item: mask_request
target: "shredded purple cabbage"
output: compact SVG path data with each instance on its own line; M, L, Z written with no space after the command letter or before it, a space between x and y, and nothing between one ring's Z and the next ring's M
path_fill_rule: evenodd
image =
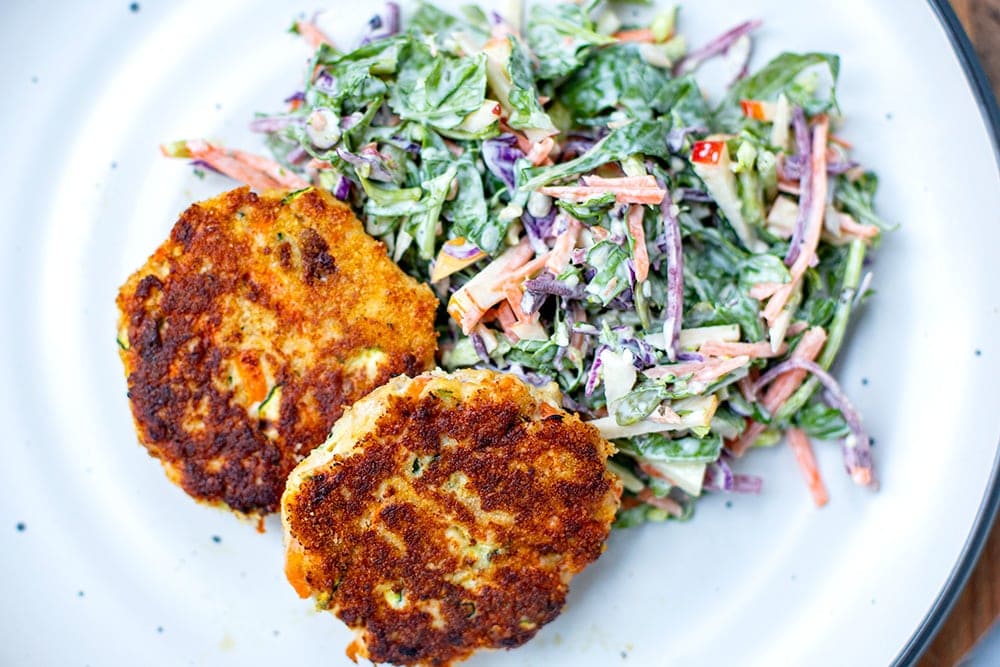
M331 94L335 92L335 82L331 74L328 73L325 69L321 69L316 75L313 83L313 87L325 93Z
M549 295L529 291L525 291L521 299L520 303L522 311L528 315L533 315L541 310L547 300Z
M443 248L443 252L448 255L457 259L462 260L470 259L482 253L481 249L471 242L465 241L461 246L457 246L451 243L444 244Z
M827 167L827 173L831 175L841 175L859 166L859 163L854 161L838 160L834 161L828 162Z
M710 491L729 492L733 490L734 480L734 475L729 465L721 458L715 462L711 463L706 466L705 475L703 482L703 487Z
M502 134L496 137L484 141L482 145L482 158L487 169L503 182L512 193L516 187L514 171L514 166L517 160L526 156L517 146L517 141L515 136L511 134Z
M705 191L700 189L687 187L683 187L676 190L680 199L699 203L713 203L714 199Z
M476 333L472 333L470 337L475 351L479 357L483 362L488 364L492 361L487 351L481 336Z
M631 337L624 337L619 339L622 349L630 350L633 354L633 364L637 370L641 371L657 364L659 354L650 344L641 338Z
M291 125L302 125L306 119L302 116L295 116L287 115L285 116L276 116L256 118L249 123L249 129L254 132L267 133L275 132Z
M585 395L589 397L594 393L600 381L600 370L603 364L601 357L603 351L609 349L609 345L601 344L595 352L594 360L588 372L585 387Z
M419 156L421 151L421 146L415 142L409 140L399 136L393 135L395 136L391 137L393 144L404 150L412 156Z
M696 362L700 363L705 361L705 357L699 353L684 351L678 351L676 357L676 361L683 362Z
M350 195L351 187L351 181L343 175L339 175L339 180L332 190L332 193L334 197L341 201L347 201Z
M557 209L554 205L547 215L541 218L537 218L526 211L521 215L521 221L531 244L537 253L543 254L550 249L545 245L544 240L553 236L558 232L554 229Z
M705 490L749 494L759 494L763 485L763 481L761 477L753 475L734 473L725 459L721 458L715 462L707 465L703 485Z
M393 36L399 33L400 27L400 10L399 5L395 2L387 2L382 14L375 14L369 19L368 26L368 32L362 39L359 45L363 46L377 40Z
M793 164L799 165L800 192L799 209L789 248L784 261L787 266L794 264L801 252L804 241L805 228L812 205L812 176L810 167L811 155L811 146L810 133L806 121L804 110L797 106L793 109L792 118L798 152L794 158Z
M342 130L347 130L353 127L358 123L362 121L364 116L361 112L354 112L341 118L340 126Z
M662 248L667 260L667 301L664 313L663 336L668 357L671 361L677 358L677 344L683 317L683 259L680 224L673 212L673 202L669 192L660 205L662 222L663 220ZM666 191L666 183L658 181L659 186Z
M726 53L735 44L737 40L753 31L763 23L759 20L752 20L738 25L714 39L704 46L689 53L674 66L674 75L679 76L693 72L702 63L711 58Z
M305 95L303 91L297 91L291 95L283 100L285 104L290 104L297 101L300 102L305 102Z
M760 494L763 484L762 478L756 475L742 474L733 474L733 486L732 491L736 493L753 494Z
M539 295L554 295L569 300L581 300L585 297L584 287L581 285L571 286L561 281L557 280L551 272L544 272L535 278L524 281L524 286L527 292Z
M213 166L207 162L200 159L196 159L189 162L189 165L195 168L206 170L211 172L220 174L222 173Z
M395 178L394 174L387 168L384 157L374 147L365 147L357 154L349 152L343 148L337 148L337 153L341 159L355 167L356 169L364 165L368 165L369 169L369 179L387 182L393 182Z
M688 127L672 128L668 134L667 141L668 148L676 154L682 150L685 140L689 134L704 134L708 132L708 128L701 126L686 126Z
M300 164L308 160L309 156L308 152L301 146L297 146L289 152L286 157L287 162L291 164Z

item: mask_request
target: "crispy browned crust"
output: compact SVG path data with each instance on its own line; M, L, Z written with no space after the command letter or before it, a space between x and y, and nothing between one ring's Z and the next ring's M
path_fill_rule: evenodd
M310 594L359 633L359 642L348 650L379 662L443 666L467 657L478 648L511 648L523 644L562 610L572 575L601 555L619 501L620 483L604 466L612 448L595 429L564 412L548 408L549 417L538 418L538 406L522 383L509 375L500 377L460 403L447 393L390 395L384 414L350 454L334 456L323 468L309 471L294 494L286 493L283 510L289 551L288 575L301 594Z
M197 500L224 504L241 513L256 515L276 511L288 473L313 447L322 442L345 407L396 374L416 374L433 366L436 338L433 325L437 301L429 289L408 277L387 257L383 245L368 237L348 207L315 189L286 197L282 191L258 195L243 187L187 208L173 228L169 238L123 286L116 300L121 314L119 340L139 440L164 464L169 476ZM385 357L370 378L357 356L377 348ZM279 385L280 403L261 414L261 387L269 393Z

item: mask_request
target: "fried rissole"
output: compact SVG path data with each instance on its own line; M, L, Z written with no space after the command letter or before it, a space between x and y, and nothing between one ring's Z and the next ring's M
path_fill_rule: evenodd
M438 371L412 378L398 377L353 405L336 424L328 440L292 471L282 503L287 577L302 597L313 595L319 607L331 610L358 634L348 650L349 656L407 665L447 665L481 648L511 648L521 645L561 612L571 578L601 554L621 496L620 482L605 466L613 448L595 429L560 409L561 396L554 384L539 390L508 374L467 370L448 375Z
M433 366L436 341L434 322L437 300L429 289L404 274L387 256L382 244L369 237L348 207L319 190L255 193L244 187L191 206L180 216L169 237L121 288L117 301L120 313L119 340L134 420L141 443L162 462L169 477L197 500L224 505L242 514L259 516L277 510L288 472L323 440L345 407L397 374L417 374Z

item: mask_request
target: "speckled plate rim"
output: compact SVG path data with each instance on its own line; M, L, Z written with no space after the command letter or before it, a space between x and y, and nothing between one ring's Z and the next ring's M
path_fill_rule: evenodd
M894 666L914 665L932 642L957 601L977 562L1000 510L1000 443L998 443L989 485L981 503L971 531L963 547L962 551L943 588L921 623L893 662ZM928 0L952 45L968 81L990 136L998 169L1000 169L1000 109L990 83L975 51L963 27L948 0Z

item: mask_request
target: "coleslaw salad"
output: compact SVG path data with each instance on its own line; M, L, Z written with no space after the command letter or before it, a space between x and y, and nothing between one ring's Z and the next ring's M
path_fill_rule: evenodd
M272 158L201 140L180 141L161 147L167 156L185 158L259 189L321 187L351 205L404 271L431 284L442 301L440 361L444 368L479 367L514 373L533 384L559 383L567 408L578 412L619 448L608 466L623 479L625 494L617 526L688 517L702 492L760 492L762 479L734 472L731 463L753 449L787 439L817 506L828 500L810 440L839 441L848 473L858 485L877 488L869 435L842 388L828 372L844 342L853 314L870 292L866 261L888 227L873 210L878 178L850 159L850 143L837 136L839 58L828 53L783 53L751 74L752 35L762 22L749 21L692 50L678 31L678 9L668 7L645 25L625 25L611 4L534 5L521 28L472 6L457 17L420 3L404 25L395 2L374 18L354 49L340 50L313 20L298 20L292 28L313 52L300 90L293 91L281 113L259 115L250 126L263 134ZM695 77L703 62L724 58L735 75L722 97L710 104Z

